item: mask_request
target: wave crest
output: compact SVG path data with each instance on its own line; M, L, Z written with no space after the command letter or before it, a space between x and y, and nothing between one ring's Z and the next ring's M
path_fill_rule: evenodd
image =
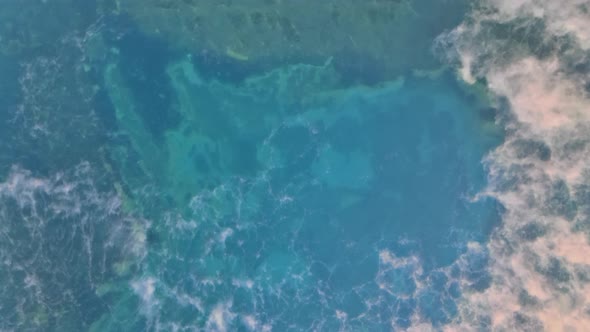
M465 294L458 319L450 328L460 330L482 328L498 330L590 331L590 246L588 242L590 226L590 181L590 111L589 84L590 62L586 52L590 47L590 14L588 1L574 0L564 1L490 0L485 2L457 29L439 38L438 46L445 50L449 59L459 65L459 75L468 83L484 82L495 97L499 106L507 105L507 136L504 144L488 155L485 161L489 170L490 186L484 194L497 198L505 208L502 226L497 229L489 242L491 286L485 290Z

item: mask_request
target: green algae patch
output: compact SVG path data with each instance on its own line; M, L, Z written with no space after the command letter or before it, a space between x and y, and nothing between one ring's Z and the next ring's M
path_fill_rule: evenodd
M166 128L159 137L149 130L141 114L141 106L127 85L121 65L116 61L107 66L104 72L104 80L111 100L114 106L118 126L130 143L111 148L111 158L121 167L126 186L140 183L145 179L163 189L164 200L171 199L175 206L188 206L196 193L213 188L233 178L252 176L272 165L271 156L266 156L264 140L268 138L275 129L294 120L290 113L315 92L338 87L338 76L329 62L321 66L307 65L290 66L249 78L239 85L230 84L215 80L205 80L195 68L189 58L170 62L166 68L165 78L171 89L173 103L167 106L180 117L175 125ZM116 188L120 194L124 194L122 183ZM135 206L130 202L129 208Z
M249 59L249 57L247 55L237 52L230 48L227 48L226 53L227 57L228 55L229 57L239 61L248 61Z

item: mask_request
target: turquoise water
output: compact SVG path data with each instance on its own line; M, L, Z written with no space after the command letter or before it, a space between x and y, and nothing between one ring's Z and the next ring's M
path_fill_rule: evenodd
M451 265L466 249L468 241L484 241L497 218L494 202L469 203L470 197L483 187L485 178L480 159L496 141L494 136L484 134L476 103L463 94L452 76L444 73L436 79L408 77L374 87L341 87L329 63L322 67L295 65L275 70L237 85L203 79L189 60L168 64L167 74L173 97L178 103L177 128L163 131L149 123L152 113L129 112L129 101L150 92L141 86L121 97L116 64L106 76L120 125L134 134L129 137L143 163L144 176L156 178L157 183L148 194L136 193L138 201L153 202L155 197L177 208L151 211L160 224L153 223L154 248L148 251L139 285L154 283L156 293L143 303L163 327L181 321L199 326L211 321L207 311L222 308L224 317L233 314L251 317L280 331L307 325L331 331L344 324L335 312L340 311L351 317L349 328L373 330L388 327L393 317L400 326L407 327L412 314L419 310L438 324L449 320L455 309L448 287L455 287L444 272L434 281L437 269ZM417 257L417 262L393 268L379 258L386 251L401 259ZM123 168L129 178L138 182L136 170ZM201 305L191 306L189 299Z
M416 15L391 23L391 30L415 31L406 54L420 53L423 58L399 61L386 70L371 72L370 56L327 54L318 62L287 56L254 64L237 52L219 55L198 53L160 35L150 34L129 14L104 11L109 1L72 6L65 1L26 3L30 21L22 17L10 1L0 5L7 19L1 35L7 41L0 60L0 104L5 107L0 116L0 283L0 330L29 331L379 331L438 328L459 322L464 293L483 292L491 286L488 243L505 210L495 198L479 195L489 185L485 157L505 140L501 119L506 109L492 103L483 83L468 85L433 52L434 38L461 23L460 11L432 12L426 1L412 2ZM59 15L41 15L49 10L75 20L60 25ZM490 329L491 318L478 319L480 329ZM46 29L33 19L45 20L52 29Z

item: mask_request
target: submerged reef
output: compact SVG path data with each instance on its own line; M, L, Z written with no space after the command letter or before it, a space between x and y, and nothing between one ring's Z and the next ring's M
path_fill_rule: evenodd
M208 61L233 61L247 67L266 70L280 62L320 64L333 57L335 65L343 71L362 79L375 81L395 77L408 68L421 69L433 69L438 66L431 53L432 40L443 30L456 25L465 9L465 1L449 3L434 4L419 0L393 0L320 2L312 0L292 1L271 0L219 1L188 0L182 1L160 0L129 0L116 2L104 0L102 7L111 13L129 16L147 34L159 37L172 43L174 48L185 50ZM457 16L448 15L449 10L455 11ZM438 14L444 7L447 14Z

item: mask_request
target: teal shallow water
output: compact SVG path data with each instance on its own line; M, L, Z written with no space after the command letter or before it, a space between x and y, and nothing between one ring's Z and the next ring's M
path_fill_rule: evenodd
M416 311L438 324L453 318L455 306L451 289L458 286L448 269L467 249L468 242L485 240L497 219L495 204L490 201L472 203L470 198L485 186L485 175L480 159L497 141L496 131L480 115L485 112L473 97L466 96L450 75L443 73L437 78L408 77L376 87L341 88L329 63L322 67L303 65L281 68L238 85L204 80L189 60L168 64L167 73L177 105L178 128L166 130L161 137L152 133L143 113L127 103L143 93L142 86L122 97L116 73L125 73L115 64L107 70L106 81L114 100L126 101L114 105L121 126L130 134L131 146L135 146L147 177L157 178L158 184L147 193L137 193L138 201L151 202L156 198L176 206L175 210L154 211L154 219L165 222L153 225L154 247L148 251L144 274L135 281L141 295L149 285L155 290L142 304L150 317L166 327L185 320L196 326L209 325L216 312L225 320L235 316L236 326L244 325L244 319L281 330L305 326L333 330L345 323L350 329L385 329L393 323L406 328ZM134 180L139 174L130 168L126 176ZM473 279L486 279L483 273Z
M419 71L409 68L394 79L366 86L349 73L340 71L329 56L323 65L290 63L247 75L227 69L220 76L200 57L170 49L165 42L145 36L127 23L106 17L83 33L62 38L63 49L41 49L18 59L7 57L1 61L13 78L3 80L1 100L8 108L2 116L3 139L1 160L4 179L0 186L2 283L6 285L0 294L0 329L126 331L157 330L268 331L374 331L404 329L423 321L439 327L456 318L458 301L464 291L485 289L489 284L485 243L500 218L497 203L490 199L473 199L487 184L482 158L502 140L502 134L494 124L494 111L480 91L460 84L451 70Z
M590 247L589 243L590 105L589 6L581 0L466 1L392 0L285 1L125 0L4 0L0 5L0 315L1 331L498 331L590 331Z

